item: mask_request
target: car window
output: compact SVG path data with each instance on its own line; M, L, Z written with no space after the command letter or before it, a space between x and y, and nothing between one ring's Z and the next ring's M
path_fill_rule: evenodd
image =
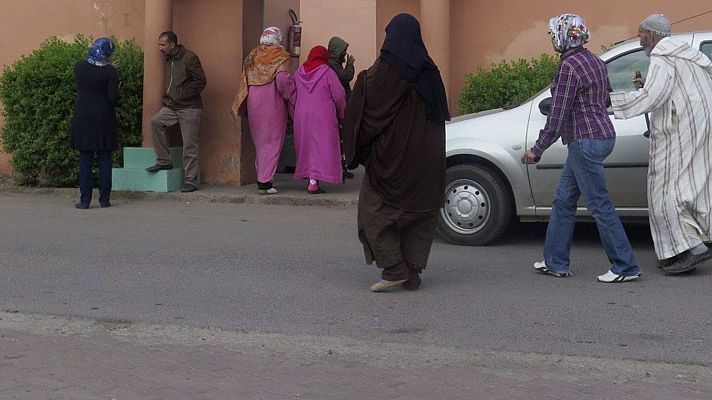
M712 42L704 42L706 43L702 43L700 47L700 51L706 55L707 55L708 58L712 59Z
M636 71L640 71L645 77L649 66L650 61L643 50L641 49L627 53L615 58L607 63L608 75L613 91L631 91L636 90L632 81L634 78Z

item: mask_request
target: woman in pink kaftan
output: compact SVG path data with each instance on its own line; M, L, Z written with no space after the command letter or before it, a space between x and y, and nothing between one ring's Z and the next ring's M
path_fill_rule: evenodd
M329 54L325 46L316 46L310 51L308 59L296 72L294 78L297 90L294 120L296 158L297 162L294 179L309 178L308 194L325 193L319 186L319 181L334 183L342 183L342 169L339 127L339 120L343 119L345 108L345 91L337 75L328 64Z
M250 53L245 61L239 90L233 105L233 111L240 116L247 117L256 152L255 162L259 194L273 194L278 192L272 182L276 171L285 137L287 124L287 113L293 113L296 91L292 75L288 70L289 55L281 45L283 37L280 28L270 27L263 32L259 46Z

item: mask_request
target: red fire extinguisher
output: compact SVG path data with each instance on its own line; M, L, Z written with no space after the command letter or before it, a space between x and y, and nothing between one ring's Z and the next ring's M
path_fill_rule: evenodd
M299 58L301 51L301 35L302 29L301 22L298 18L294 10L290 9L289 14L293 24L289 27L288 36L288 46L290 54L292 58Z

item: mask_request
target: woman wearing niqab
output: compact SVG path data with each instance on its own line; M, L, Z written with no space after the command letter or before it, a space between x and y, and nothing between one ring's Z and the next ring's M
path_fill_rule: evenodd
M438 68L430 57L424 44L417 19L409 14L399 14L391 20L386 29L386 35L380 55L371 68L360 73L355 84L344 121L344 149L352 169L362 162L366 168L359 197L358 214L358 235L364 249L367 265L375 262L382 271L380 280L370 288L373 292L383 291L400 284L407 290L417 290L421 284L420 274L426 266L435 232L438 212L441 206L446 174L445 147L445 121L450 119L444 86Z

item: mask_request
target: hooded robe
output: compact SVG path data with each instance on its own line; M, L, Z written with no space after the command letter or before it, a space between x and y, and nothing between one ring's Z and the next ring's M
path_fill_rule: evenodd
M650 226L658 259L667 259L692 248L709 239L712 225L712 180L712 62L702 53L692 48L686 42L673 38L663 38L651 52L651 61L644 88L634 92L616 92L611 94L611 101L616 118L626 119L650 112L650 160L647 179Z

